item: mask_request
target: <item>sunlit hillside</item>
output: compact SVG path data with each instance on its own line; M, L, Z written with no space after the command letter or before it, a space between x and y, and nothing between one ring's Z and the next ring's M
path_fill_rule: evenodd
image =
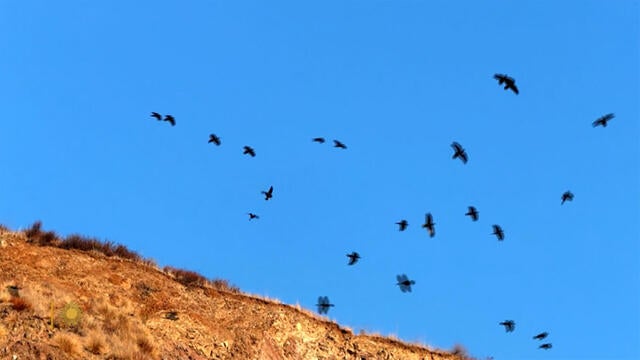
M0 228L0 358L8 359L289 359L467 359L462 346L447 352L433 349L424 344L408 344L397 339L373 334L353 334L351 330L298 305L283 304L276 300L243 293L223 280L207 279L194 272L167 267L161 269L151 260L146 259L122 246L77 235L62 238L50 231L43 231L39 222L20 233Z

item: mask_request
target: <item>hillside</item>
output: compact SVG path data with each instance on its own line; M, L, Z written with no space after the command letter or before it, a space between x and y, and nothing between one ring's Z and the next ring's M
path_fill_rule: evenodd
M26 231L14 232L4 228L0 229L0 359L274 359L427 359L431 360L464 359L462 351L446 352L375 335L357 334L306 309L243 293L223 280L208 280L196 273L167 267L160 269L150 260L146 260L124 247L77 235L61 238L53 232L43 232L38 222Z

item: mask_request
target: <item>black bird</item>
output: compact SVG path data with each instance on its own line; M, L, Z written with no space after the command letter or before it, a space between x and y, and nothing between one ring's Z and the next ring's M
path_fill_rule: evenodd
M322 137L316 137L318 138L313 138L312 140L313 142L324 143L325 141L326 140Z
M402 292L411 292L411 285L412 285L416 284L414 280L409 280L407 276L405 274L401 274L396 276L398 282L397 284Z
M564 204L566 200L567 201L572 201L574 197L573 193L569 191L567 191L563 193L561 200L562 200L561 204Z
M353 252L345 256L349 257L349 261L348 265L353 265L358 262L358 261L361 257L360 256L357 252Z
M478 212L474 206L468 206L468 212L464 215L469 216L470 216L473 221L477 221L479 217L479 213Z
M544 332L540 333L534 336L533 339L538 340L542 340L548 336L548 332Z
M499 85L505 84L504 89L506 90L511 89L516 95L519 94L518 88L516 87L514 79L506 75L502 74L495 74L493 79L497 79L499 83Z
M455 142L454 141L451 145L455 151L453 157L452 155L452 159L460 158L463 163L466 164L468 160L468 158L466 152L459 143Z
M265 200L270 200L268 199L272 198L273 190L273 186L271 186L268 191L262 191L261 193L265 195Z
M599 118L592 123L593 127L596 127L600 125L604 127L606 127L608 122L609 121L614 118L614 114L613 113L609 113Z
M499 324L504 326L506 332L513 332L515 328L515 322L512 320L506 320L500 323Z
M208 143L213 143L218 146L222 145L221 144L221 141L219 137L218 136L214 134L210 134Z
M327 296L321 296L318 298L318 302L316 305L318 308L318 312L321 314L327 314L329 310L329 308L334 306L334 304L331 304Z
M346 145L341 142L337 140L333 140L334 142L334 147L338 148L347 149Z
M164 119L164 121L166 121L170 122L172 126L175 126L176 122L175 123L175 118L171 115L166 115Z
M427 229L429 233L430 237L434 237L435 233L435 229L434 227L435 223L433 222L433 218L430 212L425 215L425 222L422 226L422 227Z
M399 225L399 231L403 231L407 229L408 224L407 220L403 219L395 224Z
M244 146L244 149L243 154L248 154L252 157L255 157L256 155L254 149L249 146Z
M162 119L162 115L156 112L152 112L150 116L155 118L159 121L163 120Z
M539 348L547 350L552 348L552 344L550 343L545 343L541 345L540 344Z
M499 241L502 241L504 238L504 234L502 228L498 225L493 225L493 234L494 236L495 234Z
M249 217L249 220L255 219L259 219L259 216L256 214L252 213L248 213Z

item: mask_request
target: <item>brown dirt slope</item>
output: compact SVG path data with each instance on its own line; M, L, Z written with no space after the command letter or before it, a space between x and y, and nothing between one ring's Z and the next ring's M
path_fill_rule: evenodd
M99 246L97 241L79 237L60 239L54 232L43 233L38 224L30 230L16 233L0 227L0 358L21 360L50 359L261 359L427 359L431 360L464 359L463 355L440 351L379 336L354 335L351 331L299 307L242 293L222 280L209 281L196 274L171 268L159 269L151 260L144 260L135 254L114 246Z

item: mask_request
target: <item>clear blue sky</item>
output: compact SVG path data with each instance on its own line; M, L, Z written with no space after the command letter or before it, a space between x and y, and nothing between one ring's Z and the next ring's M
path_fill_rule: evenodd
M243 290L313 309L319 295L327 295L336 306L327 314L342 325L447 349L460 342L475 356L499 359L640 358L639 1L364 1L0 1L0 96L1 222L17 230L38 221L63 235L80 233L121 243L161 264L197 271L210 278L225 278ZM503 72L515 78L521 94L504 91L491 76ZM412 293L401 293L394 282L400 272L417 281ZM469 155L468 165L452 159L451 141L462 143ZM437 235L431 239L421 227L426 212L433 213ZM547 330L554 349L545 352L531 336ZM177 126L149 118L150 111L175 115ZM591 122L607 113L616 113L608 127L593 128ZM516 332L507 334L497 323L508 318L516 321ZM469 204L477 207L481 218L475 223L464 215ZM500 224L506 234L501 244L491 233L491 224ZM361 262L348 268L346 252L359 251ZM574 201L560 205L560 196L568 189L576 195ZM241 154L244 144L256 148L255 159ZM221 147L206 143L211 132L221 137ZM261 193L273 184L274 198L266 202ZM408 230L400 233L394 222L407 218ZM348 150L333 149L331 139L343 140ZM328 138L324 145L310 142L316 136ZM248 222L250 210L262 218Z

